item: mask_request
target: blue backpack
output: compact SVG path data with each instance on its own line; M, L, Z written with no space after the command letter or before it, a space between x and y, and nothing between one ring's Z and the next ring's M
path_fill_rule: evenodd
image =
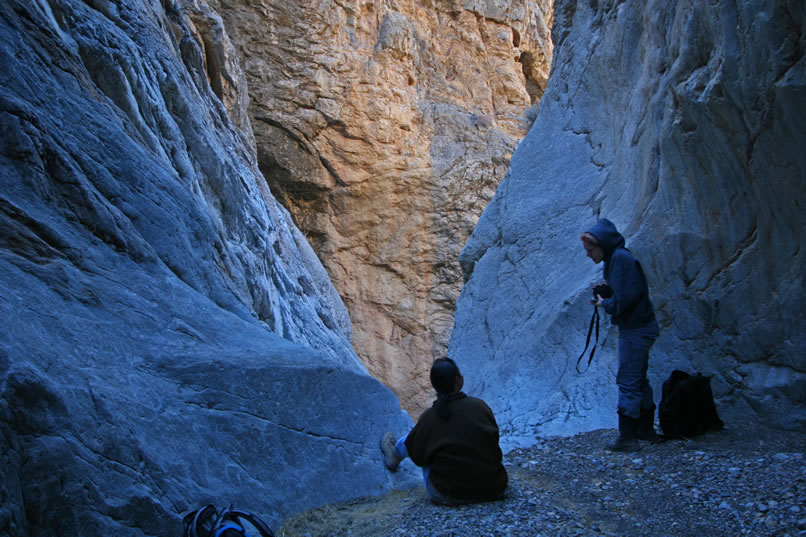
M184 529L183 537L276 537L269 527L254 514L229 508L218 513L212 504L187 514L183 520Z

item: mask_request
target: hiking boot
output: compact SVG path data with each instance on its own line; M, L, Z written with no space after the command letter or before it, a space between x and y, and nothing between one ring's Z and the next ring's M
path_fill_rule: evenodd
M391 471L395 471L398 467L403 458L397 455L395 451L396 437L390 432L386 432L382 438L380 446L384 456L384 465Z
M640 447L638 440L638 429L639 419L633 418L619 414L619 437L614 444L608 446L607 449L614 452L622 452L629 453L638 451Z
M642 408L639 419L637 437L639 439L648 441L651 443L658 443L659 438L654 428L654 414L655 408L654 406L650 408Z

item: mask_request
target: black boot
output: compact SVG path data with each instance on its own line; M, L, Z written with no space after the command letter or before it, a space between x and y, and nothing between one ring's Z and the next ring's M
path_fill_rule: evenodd
M642 408L639 420L637 437L641 440L646 440L652 443L656 443L659 439L654 428L654 416L655 406L648 408Z
M616 452L634 452L639 450L640 446L638 440L638 430L639 420L619 413L619 437L614 444L608 446L608 450Z

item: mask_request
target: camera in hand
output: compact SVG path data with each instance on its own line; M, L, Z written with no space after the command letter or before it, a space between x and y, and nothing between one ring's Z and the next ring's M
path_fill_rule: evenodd
M593 287L593 291L594 299L597 295L604 299L609 298L613 295L612 289L606 284L602 283L597 285Z

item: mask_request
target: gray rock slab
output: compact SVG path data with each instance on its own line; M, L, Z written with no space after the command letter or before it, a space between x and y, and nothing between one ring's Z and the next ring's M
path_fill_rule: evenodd
M466 282L458 305L450 352L466 370L467 386L492 403L510 444L532 443L535 435L563 434L616 425L615 332L605 320L604 343L589 372L579 376L573 366L584 345L591 308L588 304L591 286L603 275L585 256L578 237L601 216L614 220L645 269L663 333L651 353L650 378L658 401L662 382L674 368L711 374L720 412L736 419L754 419L786 428L806 428L806 352L803 232L806 227L806 155L803 150L806 87L803 53L804 6L750 1L738 5L727 2L659 2L586 3L556 1L553 34L555 49L551 77L532 129L513 156L510 170L460 256Z

